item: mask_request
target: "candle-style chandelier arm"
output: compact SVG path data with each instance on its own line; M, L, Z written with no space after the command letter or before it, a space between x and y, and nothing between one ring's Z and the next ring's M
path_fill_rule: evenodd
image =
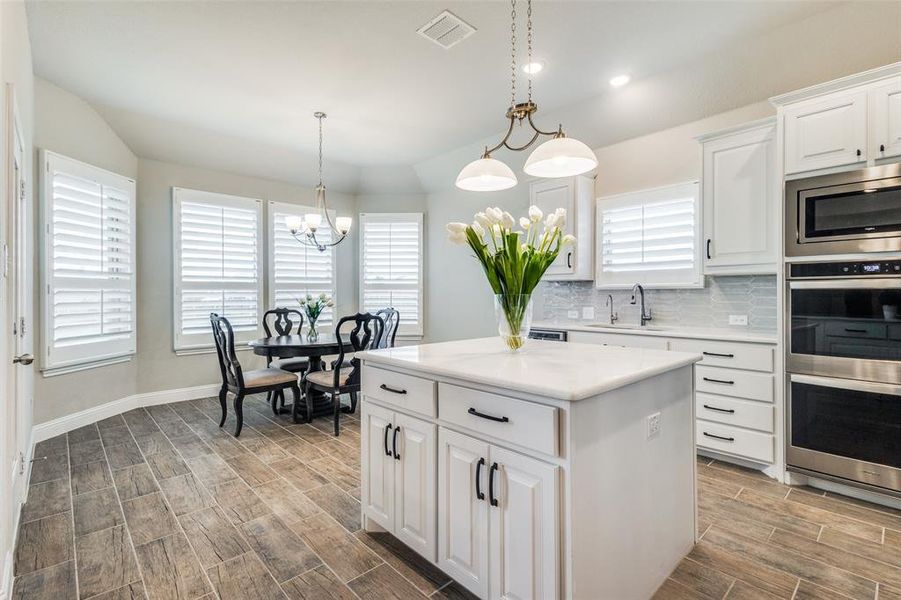
M535 124L532 117L533 113L537 111L537 105L531 102L527 102L521 104L515 105L508 110L507 117L509 121L508 129L502 140L498 144L491 148L486 150L482 157L488 157L494 152L500 148L505 147L512 151L522 151L530 147L538 140L540 136L546 136L563 137L562 125L558 125L557 131L545 131L538 128ZM512 146L509 141L514 129L514 125L517 120L522 121L527 120L534 133L528 142L520 146Z
M345 238L347 234L338 233L339 237L331 242L325 243L320 242L317 238L315 232L302 233L297 231L290 231L291 234L294 239L304 245L316 248L319 252L325 252L330 247L336 246Z

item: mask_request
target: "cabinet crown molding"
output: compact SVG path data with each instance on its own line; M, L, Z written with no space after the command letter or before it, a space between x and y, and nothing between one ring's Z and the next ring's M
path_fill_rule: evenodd
M748 122L745 122L706 133L696 136L695 139L701 143L728 136L737 133L763 128L776 126L776 116L770 116Z
M901 61L890 64L840 78L769 98L770 103L777 107L780 107L827 94L869 84L901 74Z

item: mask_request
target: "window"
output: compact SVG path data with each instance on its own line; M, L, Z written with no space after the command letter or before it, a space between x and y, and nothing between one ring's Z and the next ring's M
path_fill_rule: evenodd
M400 312L399 336L423 336L422 232L423 228L423 215L419 213L361 214L361 269L360 306L362 311L372 312L390 305Z
M209 314L215 312L228 318L234 330L236 341L248 341L258 336L262 302L261 262L262 248L261 221L261 200L173 187L174 263L174 346L176 351L202 350L213 346Z
M335 298L336 294L335 247L328 247L324 253L313 247L305 245L292 237L285 223L285 218L290 215L301 216L306 213L316 212L316 208L276 202L269 202L269 255L271 259L269 274L269 307L299 308L299 299L307 294L316 295L323 293ZM317 323L327 329L334 325L333 308L329 307L323 310ZM328 227L321 227L317 232L317 239L323 243L331 243L331 232Z
M134 241L135 237L135 184L134 180L49 152L45 152L42 190L44 231L42 299L44 320L43 335L43 368L45 375L69 371L74 367L105 364L134 354L136 350L135 277Z
M597 226L599 253L596 282L597 287L629 287L636 283L649 287L667 288L686 287L701 287L703 283L699 257L699 198L697 182L688 183L634 192L598 199L597 214Z

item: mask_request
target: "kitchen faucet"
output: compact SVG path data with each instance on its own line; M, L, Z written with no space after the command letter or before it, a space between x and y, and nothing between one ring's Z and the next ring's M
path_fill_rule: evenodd
M608 294L605 306L609 306L610 310L609 320L609 324L612 325L618 320L618 313L614 313L614 306L613 304L614 300L612 294Z
M651 310L645 308L645 298L644 289L641 284L636 283L632 289L631 304L636 305L636 291L640 297L640 326L645 326L648 321L652 320Z

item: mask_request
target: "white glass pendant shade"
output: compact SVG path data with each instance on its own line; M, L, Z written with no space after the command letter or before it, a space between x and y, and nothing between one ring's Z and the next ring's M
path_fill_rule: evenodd
M510 168L501 161L489 157L476 160L466 165L461 171L456 180L456 186L461 189L469 191L497 191L511 188L517 184L516 176Z
M303 220L300 216L294 215L287 215L284 220L287 227L290 231L295 232L302 230L304 224Z
M587 145L575 139L564 137L556 137L541 144L531 153L524 167L525 173L533 176L547 178L554 178L578 175L594 169L598 164L595 154Z
M352 223L351 217L337 217L335 223L336 228L340 233L345 234L350 230Z
M314 231L318 228L321 223L322 219L322 215L318 213L308 213L304 215L304 220L306 224L309 229Z

